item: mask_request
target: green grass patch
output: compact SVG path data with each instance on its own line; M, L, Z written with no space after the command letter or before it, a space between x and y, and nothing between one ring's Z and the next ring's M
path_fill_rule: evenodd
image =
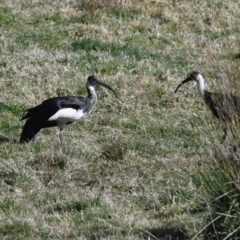
M32 234L32 227L26 222L22 222L14 220L12 223L5 223L4 225L0 225L0 236L5 237L7 236L12 238L25 239L26 237L30 237Z
M136 60L140 60L148 57L152 57L156 58L159 56L144 49L139 48L131 45L125 45L123 46L117 43L105 42L103 42L99 40L93 39L84 38L81 40L75 41L71 43L70 49L73 51L78 51L82 50L87 51L105 51L114 56L118 56L122 54L125 54L136 59Z
M7 113L12 113L13 115L17 115L17 116L26 109L26 106L25 105L21 105L13 102L8 101L10 102L7 102L3 103L5 102L0 103L0 110L2 114Z
M5 7L0 7L0 22L2 27L9 27L13 25L17 20L15 15L14 15L10 9L10 8L7 7L3 8Z
M27 29L24 27L22 32L15 33L15 39L16 43L20 45L24 48L28 48L29 46L37 44L38 45L45 49L51 49L55 50L58 49L62 49L66 47L66 43L64 41L64 37L66 36L66 32L60 31L51 31L50 29L43 27L39 27L37 31L32 29L29 29L26 33L25 29Z

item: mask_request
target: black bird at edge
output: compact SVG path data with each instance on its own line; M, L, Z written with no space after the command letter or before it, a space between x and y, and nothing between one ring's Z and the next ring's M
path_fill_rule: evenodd
M32 108L28 109L20 115L19 120L23 120L28 119L23 127L22 132L20 138L20 143L27 143L35 139L37 134L41 129L46 128L58 126L59 130L59 139L62 144L63 141L62 132L66 124L70 124L78 120L86 115L90 113L97 101L97 96L94 87L96 84L104 86L110 90L117 96L114 90L106 84L99 80L94 76L89 76L87 80L86 85L88 95L87 97L77 96L68 96L56 97L48 99L44 101L40 104Z
M187 78L181 82L175 90L175 94L180 87L180 86L190 81L195 81L198 85L199 92L205 103L211 111L213 115L219 119L220 119L223 124L224 135L222 141L222 142L226 139L227 133L228 123L232 124L233 123L240 122L240 98L229 93L220 93L210 92L206 90L205 89L203 76L198 72L194 70Z

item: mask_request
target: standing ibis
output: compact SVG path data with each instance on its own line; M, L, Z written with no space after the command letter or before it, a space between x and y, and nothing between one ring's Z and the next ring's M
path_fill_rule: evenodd
M179 84L175 91L175 93L176 93L180 86L190 81L195 81L198 85L199 92L205 103L211 111L213 115L219 119L220 119L223 124L224 135L222 141L224 141L227 135L227 124L230 123L240 122L240 98L235 96L231 94L219 93L210 92L206 90L205 91L204 83L204 79L202 75L198 72L197 73L196 71L191 73L188 77Z
M97 101L97 96L94 87L95 84L101 85L107 88L113 92L117 96L114 90L110 87L98 79L94 76L89 76L87 80L86 85L88 95L87 97L69 96L56 97L45 100L41 104L27 110L20 115L19 120L23 120L28 119L23 127L20 139L20 143L27 143L32 140L34 140L38 132L42 129L51 127L58 126L59 130L59 138L61 143L63 142L62 133L63 129L66 124L70 124L79 119L90 113L93 107Z

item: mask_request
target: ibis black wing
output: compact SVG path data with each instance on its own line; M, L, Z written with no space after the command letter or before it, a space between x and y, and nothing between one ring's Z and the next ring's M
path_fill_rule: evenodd
M231 94L213 93L207 92L206 90L205 96L206 100L205 101L206 103L209 107L214 115L218 118L224 121L230 121L233 119L237 119L239 122L240 118L240 112L239 114L240 106L240 98L235 96Z
M85 102L85 98L83 97L75 97L71 96L67 97L57 97L48 99L44 101L39 105L35 107L29 109L20 115L20 120L28 119L23 127L20 139L21 144L22 143L31 141L36 134L43 128L57 126L57 122L55 121L48 121L50 117L52 117L55 113L61 109L66 108L73 108L77 110L83 108Z
M211 92L205 91L204 93L205 97L204 100L206 104L209 108L215 117L220 118L219 114L218 110L219 112L219 106L217 105L213 95Z
M234 120L239 121L240 119L240 98L231 94L222 94L221 105L221 111L223 112L224 116L225 119L229 121L233 121Z
M60 109L65 108L72 108L78 110L83 108L85 103L86 99L85 97L62 97L64 98L60 100L58 104L59 104Z

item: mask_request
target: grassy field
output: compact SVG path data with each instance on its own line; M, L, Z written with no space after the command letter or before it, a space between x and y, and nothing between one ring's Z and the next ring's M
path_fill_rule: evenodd
M229 91L240 97L240 42L240 21L239 2L234 0L224 1L215 0L197 1L154 0L148 1L75 0L71 1L35 0L0 0L0 182L0 239L199 239L229 239L234 236L240 236L239 182L240 176L240 146L238 138L239 127L234 128L224 144L219 144L223 133L219 122L212 116L199 95L196 86L190 83L183 86L174 94L176 86L193 70L202 72L211 91ZM17 121L20 113L50 97L68 95L86 95L85 83L88 76L93 74L117 91L118 98L104 88L96 87L98 102L91 114L63 130L64 144L58 144L58 128L46 129L40 132L36 142L23 145L18 144L23 122Z

